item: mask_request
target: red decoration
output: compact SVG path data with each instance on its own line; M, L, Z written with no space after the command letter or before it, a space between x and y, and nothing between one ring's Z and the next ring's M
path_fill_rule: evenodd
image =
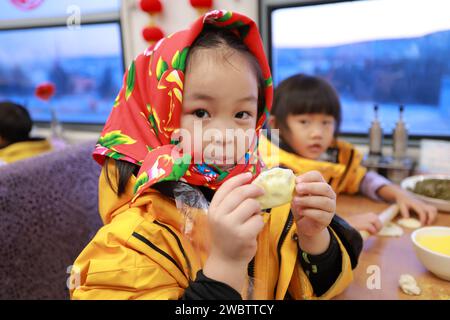
M162 5L160 1L161 0L140 0L140 6L141 10L150 14L159 13L162 11Z
M140 6L141 10L149 14L150 16L150 20L149 25L142 30L142 35L145 40L150 43L154 43L164 37L164 32L160 28L156 26L155 19L158 14L162 11L163 7L160 0L140 0Z
M191 6L195 8L198 13L199 17L200 16L210 11L213 5L213 0L190 0L190 2Z
M191 6L197 9L208 9L212 8L213 4L213 0L190 0L190 2Z
M22 10L26 11L34 9L41 5L43 2L43 0L10 0L13 5Z
M149 42L155 42L159 40L164 37L164 33L163 32L159 27L155 26L147 26L149 27L145 27L142 31L142 34L144 39Z
M49 82L45 82L40 84L36 87L35 94L39 99L46 101L50 100L51 98L55 93L56 89L54 84Z

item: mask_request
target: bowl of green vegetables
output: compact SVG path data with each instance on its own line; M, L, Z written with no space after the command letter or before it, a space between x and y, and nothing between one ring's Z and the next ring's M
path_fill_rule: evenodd
M450 212L450 175L415 175L417 176L412 176L405 179L401 182L401 187L415 194L420 199L436 207L439 211Z

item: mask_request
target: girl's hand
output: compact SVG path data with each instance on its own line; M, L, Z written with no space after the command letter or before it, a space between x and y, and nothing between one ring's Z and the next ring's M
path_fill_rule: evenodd
M433 206L429 205L422 201L416 198L411 194L406 191L402 190L396 194L396 201L399 206L401 214L403 218L408 218L410 214L409 215L409 211L412 210L417 213L418 216L422 225L428 225L434 222L437 216L437 209Z
M311 171L296 178L295 195L291 205L294 218L296 223L300 247L305 251L311 254L319 254L323 252L329 247L330 235L327 229L335 213L336 207L336 195L331 186L326 183L322 175L317 171Z
M256 253L257 247L257 236L264 227L264 223L259 202L254 199L264 194L264 190L253 184L248 184L252 177L251 173L241 174L229 179L218 189L213 198L209 208L208 217L211 233L211 251L204 268L204 274L208 277L229 284L239 292L245 281L247 266Z
M368 232L372 235L376 234L381 230L383 226L377 214L370 212L372 213L366 213L354 215L346 218L347 222L353 227L359 231L366 231Z
M396 201L400 208L400 212L403 218L409 218L409 211L412 210L417 214L422 224L423 225L430 224L436 219L437 215L437 209L433 206L427 204L418 199L411 193L394 184L390 184L382 187L378 190L378 194L385 200L390 201Z

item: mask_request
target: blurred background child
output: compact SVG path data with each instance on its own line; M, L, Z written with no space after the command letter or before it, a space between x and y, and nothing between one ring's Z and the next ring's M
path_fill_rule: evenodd
M362 155L353 145L347 142L337 139L341 120L341 106L339 98L333 87L327 82L319 77L297 74L282 81L275 91L273 107L271 111L270 127L279 129L280 140L279 160L281 166L289 167L297 174L313 170L319 170L337 194L342 193L354 194L358 192L374 200L380 201L397 202L403 217L409 217L410 209L418 215L422 224L429 224L433 222L437 214L436 208L426 204L380 175L361 166ZM375 213L362 213L347 219L354 227L360 230L365 230L372 234L376 233L381 229L382 225ZM262 145L268 140L263 140Z
M25 107L11 102L0 102L0 165L6 164L29 158L52 150L52 145L46 138L33 138L29 136L33 125L29 112Z

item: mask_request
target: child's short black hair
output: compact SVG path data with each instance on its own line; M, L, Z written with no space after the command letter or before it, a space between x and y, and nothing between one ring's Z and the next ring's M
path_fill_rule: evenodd
M295 115L306 114L326 114L334 117L336 124L335 135L339 134L338 133L341 121L341 106L338 95L332 86L326 81L318 77L302 74L298 74L288 78L281 82L274 92L274 100L271 113L275 118L279 128L289 129L285 120L289 114Z
M29 113L27 109L21 105L6 101L0 103L0 136L9 144L28 140L33 124Z

